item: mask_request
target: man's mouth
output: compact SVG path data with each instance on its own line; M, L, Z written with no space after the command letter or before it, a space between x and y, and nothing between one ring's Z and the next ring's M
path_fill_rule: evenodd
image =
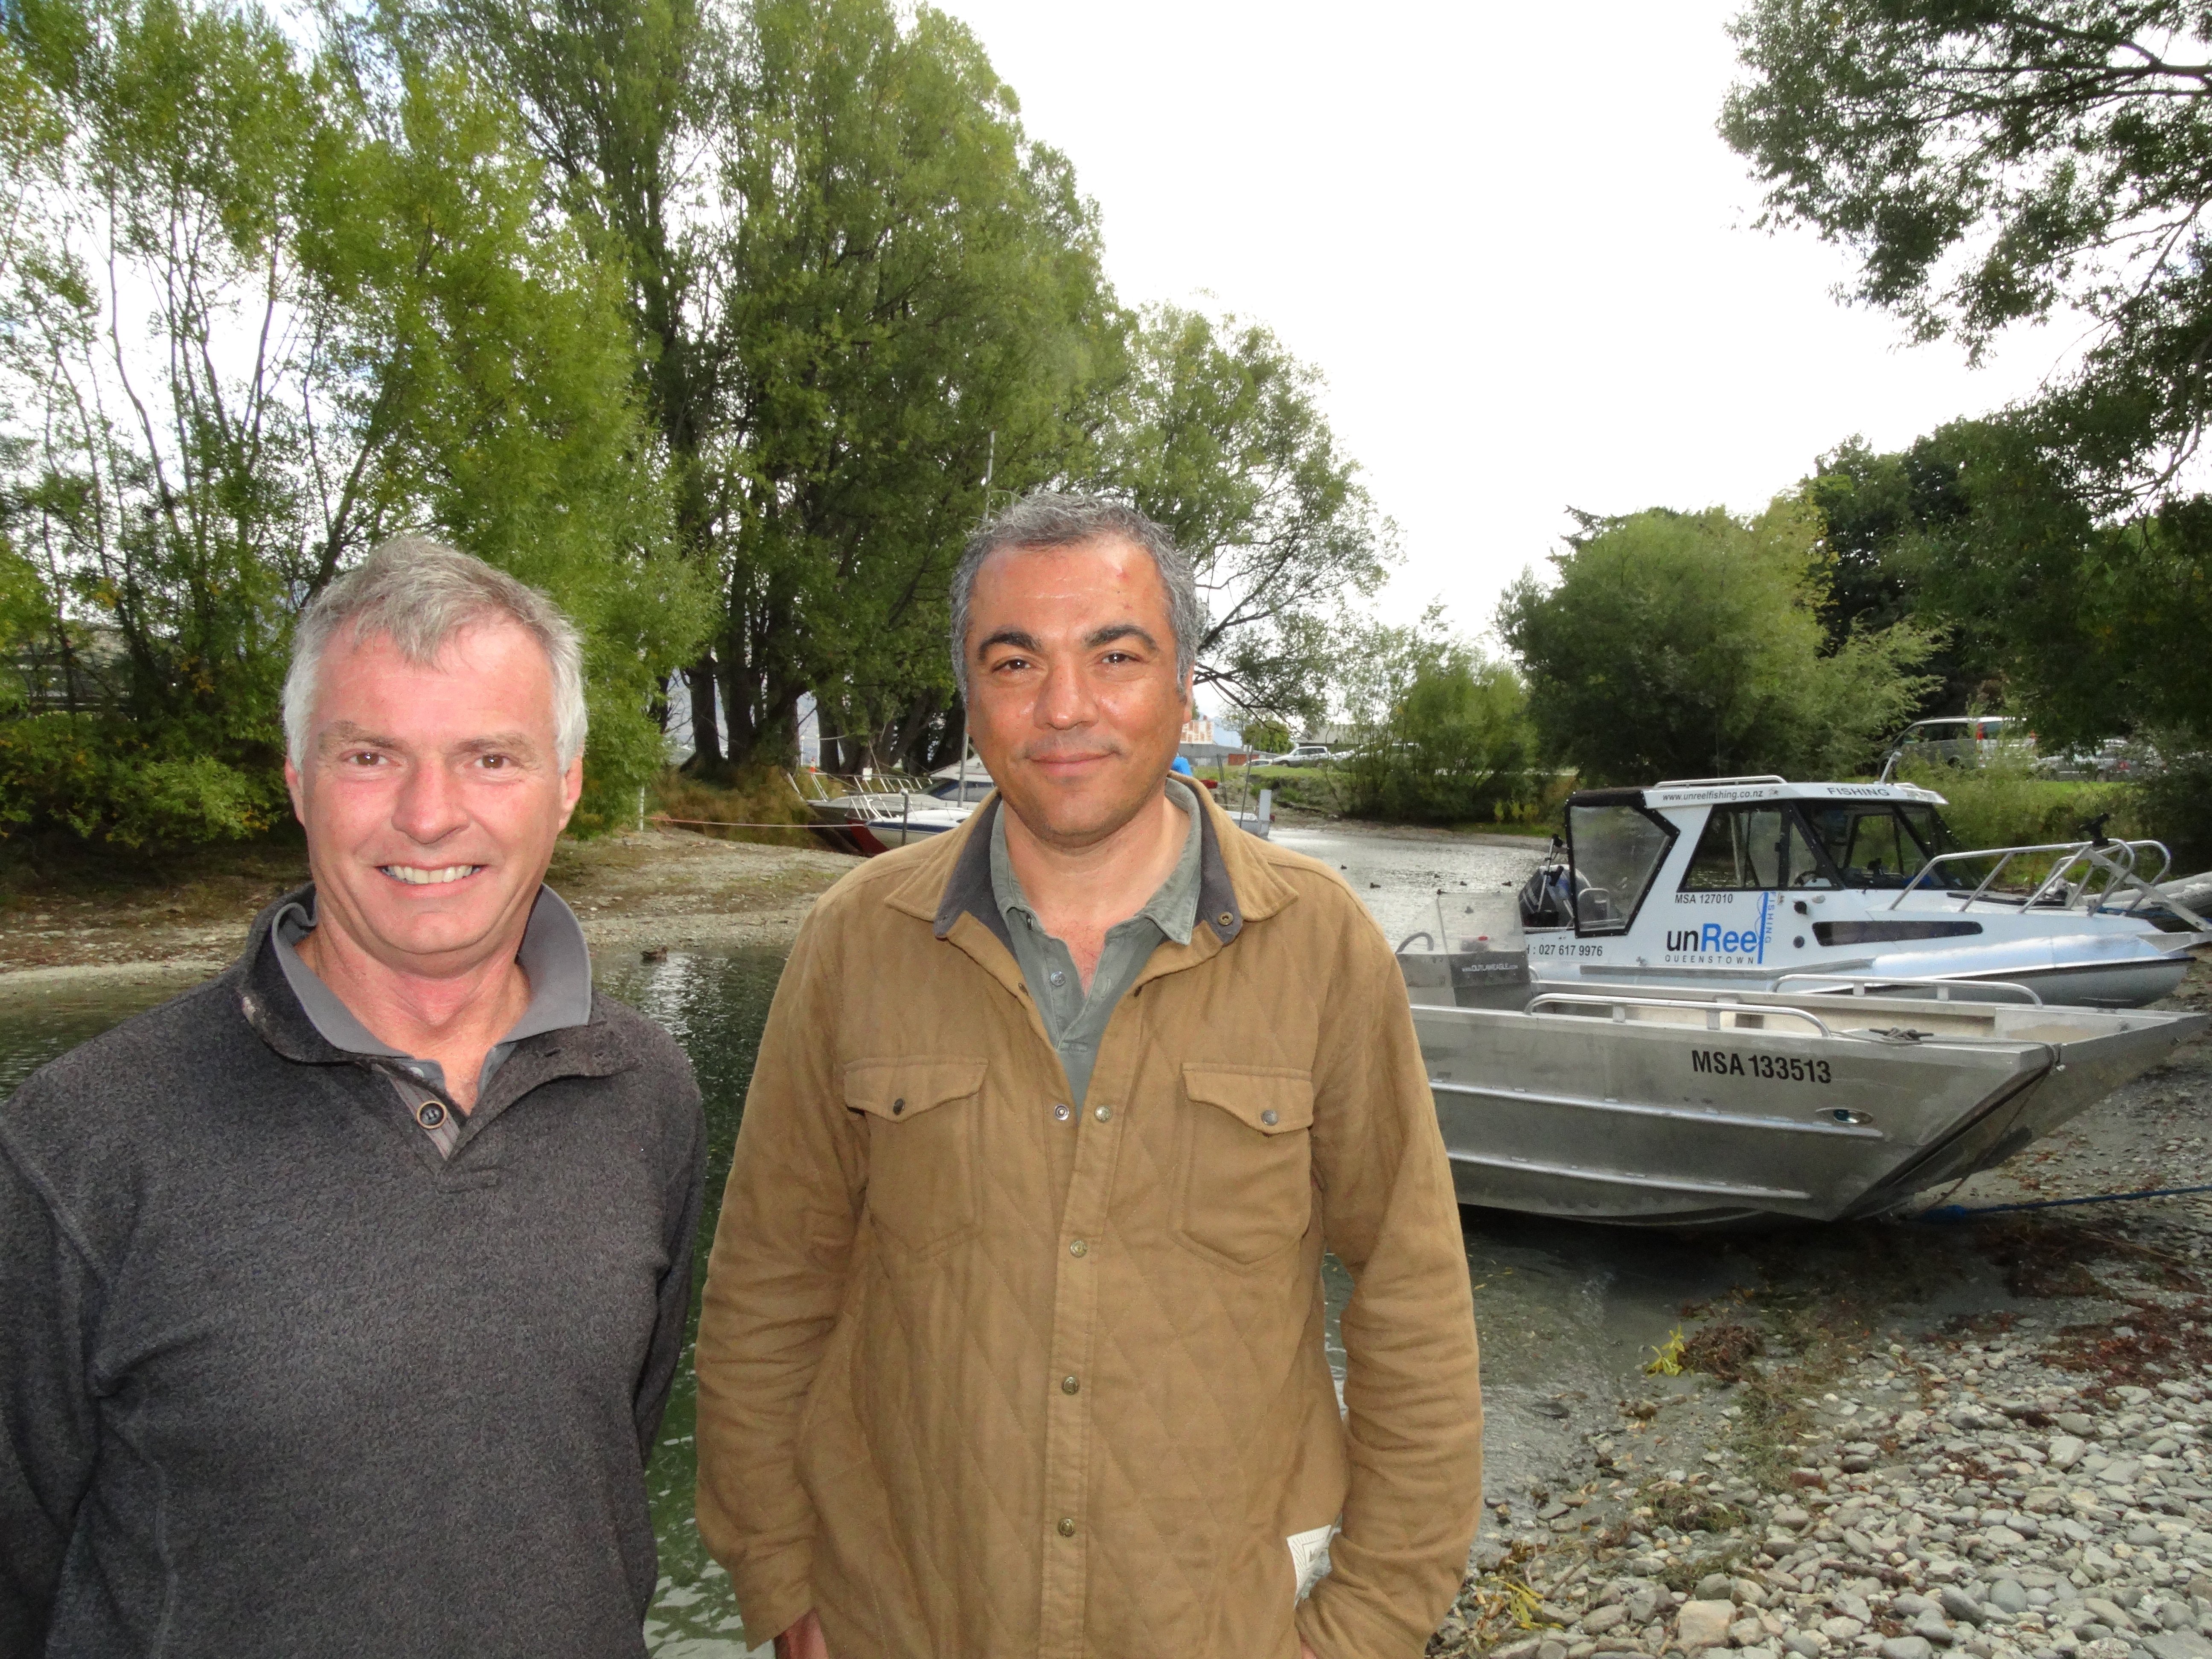
M457 881L475 873L484 866L465 864L432 868L394 864L380 866L380 873L405 884L416 885L441 884Z

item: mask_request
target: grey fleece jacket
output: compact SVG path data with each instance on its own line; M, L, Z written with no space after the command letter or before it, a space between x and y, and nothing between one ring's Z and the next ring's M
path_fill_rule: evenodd
M227 973L64 1055L30 1078L0 1114L0 1659L307 1656L631 1659L657 1574L644 1472L683 1340L702 1182L704 1124L689 1061L665 1032L619 1004L594 996L590 1024L523 1039L492 1079L447 1162L381 1077L316 1035L267 948L271 907Z

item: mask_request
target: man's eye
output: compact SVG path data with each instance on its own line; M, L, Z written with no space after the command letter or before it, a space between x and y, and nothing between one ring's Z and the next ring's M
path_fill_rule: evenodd
M343 764L360 768L368 768L381 763L383 757L373 751L356 751L344 757Z
M1010 657L1000 659L993 665L994 672L1004 672L1027 668L1030 665L1029 659L1015 657Z

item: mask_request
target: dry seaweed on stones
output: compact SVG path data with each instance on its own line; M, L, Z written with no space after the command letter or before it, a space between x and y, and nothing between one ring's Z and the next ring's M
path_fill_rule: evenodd
M2159 1382L2204 1373L2212 1364L2212 1302L2200 1297L2176 1307L2135 1298L2127 1301L2128 1312L2110 1320L2069 1327L2061 1332L2039 1356L2045 1364L2094 1378L2082 1390L2085 1398L2103 1400L2111 1389L2123 1386L2155 1387Z
M1680 1358L1684 1369L1702 1372L1724 1382L1741 1382L1750 1374L1749 1361L1765 1352L1764 1334L1741 1321L1731 1321L1703 1328L1683 1342Z

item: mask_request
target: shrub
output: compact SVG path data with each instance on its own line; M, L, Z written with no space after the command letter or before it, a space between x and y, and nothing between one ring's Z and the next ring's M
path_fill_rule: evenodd
M1350 815L1402 822L1444 823L1500 820L1528 803L1530 744L1520 682L1510 668L1455 646L1418 661L1391 701L1387 716L1345 767L1346 811Z
M2174 875L2193 874L2212 867L2212 751L2170 757L2162 770L2129 787L2125 794L2144 832L2165 842L2175 857Z
M1975 848L2083 840L2087 823L2108 816L2106 833L2117 838L2143 836L2145 817L2136 793L2125 786L2092 781L2061 781L2040 777L2020 763L2001 761L1975 768L1952 768L1938 763L1909 763L1899 768L1898 778L1935 790L1948 801L1942 814L1962 847Z
M290 810L274 763L250 769L204 754L164 753L149 744L129 722L111 714L48 713L0 722L0 836L60 836L131 847L251 839L283 823Z

